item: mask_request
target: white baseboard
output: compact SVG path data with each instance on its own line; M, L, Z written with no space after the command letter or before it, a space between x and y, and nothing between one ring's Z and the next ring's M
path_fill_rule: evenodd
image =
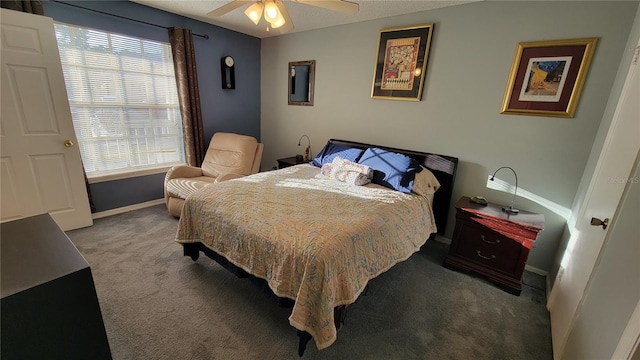
M542 276L548 277L548 271L543 270L529 265L525 265L525 270Z
M162 204L166 201L162 197L161 199L153 200L123 207L108 210L94 213L92 215L93 220L97 219L102 218L131 211Z
M548 311L550 307L551 296L551 292L552 288L551 284L551 280L549 276L547 276L546 279L546 295L547 303L546 307Z
M436 234L435 238L433 239L435 240L442 243L451 245L451 241L450 239L440 235Z

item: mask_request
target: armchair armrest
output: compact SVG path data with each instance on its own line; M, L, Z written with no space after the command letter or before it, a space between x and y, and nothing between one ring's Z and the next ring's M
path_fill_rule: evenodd
M169 169L165 177L165 183L170 180L176 178L190 178L194 177L203 176L202 169L198 167L189 166L185 165L178 165L180 166L175 166Z
M227 174L222 174L215 179L215 183L217 183L228 180L237 178L244 177L245 175L234 173L225 173Z
M169 196L167 192L167 184L169 180L176 178L189 178L203 176L201 168L197 167L190 166L184 165L177 165L179 166L174 166L168 170L165 176L164 184L163 188L164 192L165 202L169 202Z

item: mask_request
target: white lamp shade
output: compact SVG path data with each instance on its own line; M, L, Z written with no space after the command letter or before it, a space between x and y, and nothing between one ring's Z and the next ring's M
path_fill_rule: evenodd
M265 19L270 23L272 23L276 21L281 15L279 10L277 6L274 1L270 0L265 1L264 13Z
M285 24L286 22L283 16L279 13L277 18L273 21L271 23L272 28L279 28Z
M264 6L261 2L257 2L255 3L245 10L245 14L256 25L258 24L261 18Z

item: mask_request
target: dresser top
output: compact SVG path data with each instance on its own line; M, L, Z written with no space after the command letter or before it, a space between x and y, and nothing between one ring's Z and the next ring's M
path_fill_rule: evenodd
M519 213L514 215L506 213L501 209L505 206L489 202L487 206L485 206L471 202L469 197L463 196L455 205L456 208L476 215L481 217L490 218L497 221L508 222L528 228L533 230L540 231L544 229L545 220L544 216L545 215L522 210Z
M84 258L66 235L53 220L49 214L42 214L1 224L1 297L3 298L45 283L58 278L89 267Z

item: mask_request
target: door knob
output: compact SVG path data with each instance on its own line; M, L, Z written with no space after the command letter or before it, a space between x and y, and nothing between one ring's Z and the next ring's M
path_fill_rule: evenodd
M603 229L606 229L608 225L609 221L609 218L605 218L604 220L601 220L597 218L592 217L590 223L593 226L602 226Z
M64 142L64 146L67 147L73 147L74 145L74 144L71 140L67 140Z

